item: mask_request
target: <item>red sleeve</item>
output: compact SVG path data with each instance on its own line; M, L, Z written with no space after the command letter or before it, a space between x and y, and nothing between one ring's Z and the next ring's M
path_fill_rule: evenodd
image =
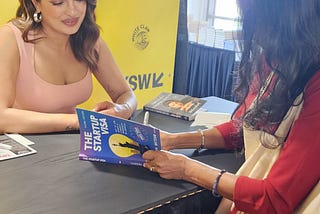
M225 142L226 148L227 149L238 149L242 148L243 144L243 140L239 129L236 124L235 120L229 120L231 121L215 126L218 130L222 136Z
M320 85L320 71L310 81L304 95L304 102L302 110L298 118L295 122L282 149L279 157L273 166L267 178L263 180L251 179L247 177L238 177L234 191L234 201L237 209L251 213L292 213L299 204L308 194L318 182L320 177L320 172L318 164L320 163Z
M226 148L227 149L240 149L243 147L243 143L242 128L241 121L238 120L238 119L248 107L253 101L256 96L257 92L257 90L251 90L249 94L245 100L245 104L243 104L238 108L233 117L233 119L228 122L215 126L218 130L222 136L225 142Z

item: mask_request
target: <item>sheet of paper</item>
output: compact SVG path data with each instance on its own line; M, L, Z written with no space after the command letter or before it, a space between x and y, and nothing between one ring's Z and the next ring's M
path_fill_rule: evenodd
M6 135L0 135L0 161L19 157L36 153L37 151L32 148L26 144L30 143L29 140L20 135L20 137L16 135L15 134L13 139L9 133L9 135L5 134Z
M33 142L19 134L6 134L6 135L15 140L25 145L32 145L35 143Z
M191 126L207 126L205 127L210 128L215 125L216 125L229 121L231 118L231 114L227 113L211 112L198 112L193 123L192 122Z

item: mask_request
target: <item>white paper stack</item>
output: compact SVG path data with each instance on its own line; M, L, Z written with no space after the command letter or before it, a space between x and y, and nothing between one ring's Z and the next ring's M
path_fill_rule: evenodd
M210 128L213 126L218 125L225 122L229 121L231 118L231 114L227 113L211 112L198 112L193 123L192 122L191 126L207 126L205 127Z

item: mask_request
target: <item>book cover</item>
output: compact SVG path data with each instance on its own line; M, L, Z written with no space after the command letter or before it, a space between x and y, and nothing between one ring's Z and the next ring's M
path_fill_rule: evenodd
M136 122L91 111L78 108L76 109L79 121L80 135L80 148L79 159L82 160L95 161L118 164L133 165L142 166L144 162L142 155L146 150L159 150L161 149L159 129Z
M162 92L154 99L145 105L143 106L144 110L163 114L190 121L193 121L198 111L204 111L206 110L200 108L205 104L206 100L194 97L188 95L184 95L172 93Z
M29 146L29 145L33 144L33 143L29 141L29 140L18 134L3 134L5 135L0 135L0 161L19 157L33 154L37 152L37 151Z

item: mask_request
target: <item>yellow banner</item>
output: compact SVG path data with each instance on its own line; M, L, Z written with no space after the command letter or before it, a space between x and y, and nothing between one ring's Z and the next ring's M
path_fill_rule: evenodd
M171 92L173 80L175 52L178 20L179 0L103 0L99 0L97 8L97 21L102 30L101 35L107 43L117 63L137 97L140 108L149 101L161 92ZM104 100L106 96L102 88L96 86L95 95L86 105L92 105L98 100Z
M19 1L17 0L12 0L8 1L2 1L2 3L0 9L0 25L2 25L9 21L11 19L15 17L15 15L17 8L19 4Z
M171 92L173 81L177 31L179 6L179 0L97 0L98 3L96 12L98 25L101 27L101 35L108 45L116 61L129 84L136 94L140 108L161 92ZM94 87L93 96L85 103L79 107L90 109L93 108L94 104L105 100L109 98L96 80L94 80ZM0 8L1 20L0 24L4 23L15 15L15 11L18 5L18 0L5 2L3 7ZM109 80L112 81L112 76Z

